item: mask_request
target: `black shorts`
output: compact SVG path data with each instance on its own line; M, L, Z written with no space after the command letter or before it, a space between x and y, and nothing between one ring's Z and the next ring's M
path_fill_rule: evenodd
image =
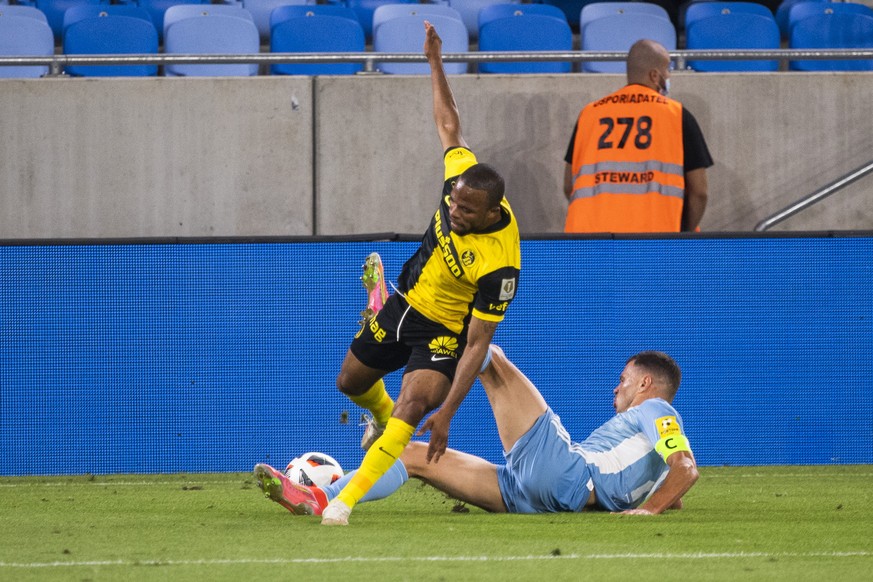
M420 369L437 370L452 380L459 360L466 345L466 328L462 334L457 334L444 326L425 317L410 306L400 294L395 293L389 297L380 313L357 333L350 346L351 352L366 366L388 372L395 371L406 365L405 373Z

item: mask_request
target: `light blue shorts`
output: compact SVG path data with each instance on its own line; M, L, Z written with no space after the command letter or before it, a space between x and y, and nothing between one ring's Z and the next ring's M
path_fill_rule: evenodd
M507 463L498 467L498 482L503 499L509 511L515 513L572 512L582 510L590 495L591 478L588 466L578 451L578 445L572 443L558 416L548 408L527 433L520 438L509 452L504 453Z

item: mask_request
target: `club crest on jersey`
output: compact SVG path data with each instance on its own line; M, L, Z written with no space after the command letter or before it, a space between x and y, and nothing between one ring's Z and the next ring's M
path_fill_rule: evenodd
M678 422L675 416L665 416L656 419L655 424L657 430L661 438L681 434L681 430Z
M474 263L475 259L475 254L470 250L465 250L461 256L461 260L463 265L469 267Z
M457 338L449 336L439 336L429 341L428 348L433 355L432 359L442 356L457 359L458 357L457 351L458 349L458 343Z

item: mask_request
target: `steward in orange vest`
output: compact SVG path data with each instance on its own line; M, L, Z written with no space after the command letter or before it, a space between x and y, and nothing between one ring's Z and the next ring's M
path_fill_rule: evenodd
M565 233L595 232L674 232L697 229L708 199L705 169L713 164L696 120L678 102L663 95L668 85L670 57L665 48L653 41L642 40L634 45L628 55L628 86L589 104L581 111L565 159L567 166L564 188L570 202L565 225Z

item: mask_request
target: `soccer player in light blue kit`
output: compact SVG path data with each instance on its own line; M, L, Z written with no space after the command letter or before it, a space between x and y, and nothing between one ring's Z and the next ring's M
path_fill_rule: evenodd
M671 405L681 379L680 367L666 354L652 351L642 352L629 358L613 392L616 415L579 443L574 443L558 417L549 407L537 389L497 346L492 345L480 376L495 417L507 464L497 466L481 458L451 449L428 459L428 444L412 441L395 464L373 487L361 501L370 501L388 496L410 477L422 479L450 496L492 512L531 513L568 512L598 509L631 514L659 514L666 510L682 508L682 498L699 477L691 448L682 428L682 419ZM258 465L255 472L266 494L295 514L319 515L329 499L336 495L350 475L323 489L294 484L269 466Z

